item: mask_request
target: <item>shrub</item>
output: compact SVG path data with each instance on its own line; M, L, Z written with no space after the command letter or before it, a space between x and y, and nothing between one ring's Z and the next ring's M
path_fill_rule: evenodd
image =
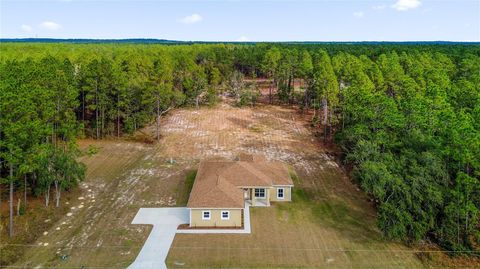
M86 153L88 156L92 156L98 153L99 149L99 148L94 145L89 145L86 151Z
M205 104L209 106L211 106L215 105L218 101L219 100L217 91L215 88L211 87L207 90L207 91L205 99Z
M260 93L256 87L257 86L251 85L250 86L242 90L240 93L239 99L237 103L239 106L243 106L247 105L251 106L255 106L257 102L260 95Z

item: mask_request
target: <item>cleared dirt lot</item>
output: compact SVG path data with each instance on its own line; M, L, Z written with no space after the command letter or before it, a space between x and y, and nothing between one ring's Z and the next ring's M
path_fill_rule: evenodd
M167 262L172 268L190 267L261 268L298 267L309 268L315 267L360 268L415 268L423 266L412 251L398 244L382 242L380 233L375 227L375 215L365 197L348 179L331 156L324 152L299 114L291 109L273 106L264 106L251 109L239 109L224 105L220 108L199 111L184 110L174 114L165 125L165 151L173 155L179 148L183 149L179 157L199 159L213 155L232 159L240 152L265 154L268 158L288 162L295 170L300 178L295 184L304 191L297 192L295 203L279 205L269 208L252 208L252 235L177 235L172 246Z
M25 257L17 266L69 268L84 266L88 268L124 268L132 262L141 248L150 230L148 226L130 225L139 207L183 206L186 202L184 184L186 174L196 167L200 159L215 157L233 159L241 152L265 154L268 158L287 162L299 174L293 203L252 209L252 235L176 235L166 263L172 268L399 268L418 268L423 267L414 249L395 243L383 241L380 233L375 227L375 213L364 194L353 185L332 157L324 151L310 130L306 121L293 109L275 106L261 106L254 108L236 108L223 103L214 108L176 110L162 120L162 141L153 145L122 141L81 141L82 149L92 145L99 149L98 153L81 158L88 166L87 180L81 185L81 195L74 203L70 203L71 211L33 245L29 247ZM146 128L144 132L153 134L155 128Z

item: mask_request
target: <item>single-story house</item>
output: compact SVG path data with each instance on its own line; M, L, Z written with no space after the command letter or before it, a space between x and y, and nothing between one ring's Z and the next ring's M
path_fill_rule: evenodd
M284 163L275 161L267 161L264 157L256 155L243 155L236 161L204 161L200 162L187 205L190 210L190 227L242 227L244 205L248 202L250 206L270 206L270 202L284 202L291 201L291 195L293 186L293 182L290 177L288 169Z

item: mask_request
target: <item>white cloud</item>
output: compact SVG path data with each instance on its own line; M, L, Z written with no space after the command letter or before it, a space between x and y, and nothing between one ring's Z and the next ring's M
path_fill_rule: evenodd
M382 10L386 8L386 5L382 5L384 4L380 5L376 5L372 7L372 9L377 10Z
M21 29L26 32L30 32L34 29L29 25L27 25L23 24L22 26L21 24Z
M250 40L249 38L245 36L242 36L240 37L234 41L238 42L249 42Z
M41 27L45 29L55 31L55 30L59 30L61 27L61 25L52 21L45 21L40 24L40 28Z
M365 15L366 14L362 11L357 11L353 13L353 16L357 18L363 18Z
M421 5L421 1L419 0L399 0L394 4L392 6L393 8L399 11L405 11L410 9L414 9L420 6Z
M190 15L183 18L179 21L182 22L184 24L194 24L202 21L204 19L200 15L195 13L195 14Z

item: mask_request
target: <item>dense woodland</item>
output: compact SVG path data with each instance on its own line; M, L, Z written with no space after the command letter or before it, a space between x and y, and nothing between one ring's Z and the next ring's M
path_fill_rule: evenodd
M479 248L480 238L480 46L464 44L210 44L176 45L132 44L63 44L1 43L0 59L0 168L2 203L9 201L10 211L9 219L10 235L15 236L14 219L28 204L27 195L44 196L46 206L58 205L63 191L73 188L84 176L85 168L75 160L80 154L75 142L78 137L102 138L130 135L147 124L156 123L158 133L160 117L173 108L183 106L214 105L220 93L225 92L238 99L239 105L254 105L259 95L257 86L245 82L244 78L267 78L270 84L270 101L298 106L301 111L313 111L312 123L323 135L324 141L334 141L342 150L345 163L353 167L353 175L365 192L371 196L378 210L378 225L387 238L413 242L426 239L436 242L447 250L468 251ZM24 201L14 201L13 193L23 193Z

